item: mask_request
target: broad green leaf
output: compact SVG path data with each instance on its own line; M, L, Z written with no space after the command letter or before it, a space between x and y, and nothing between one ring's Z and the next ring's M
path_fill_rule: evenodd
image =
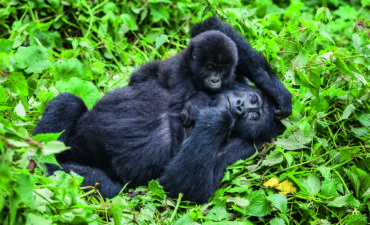
M138 27L136 22L136 18L131 14L121 14L120 16L121 20L122 18L123 24L127 26L129 30L134 30L132 31L138 30Z
M287 197L285 195L281 194L275 194L273 195L267 196L267 199L272 202L272 205L278 209L283 213L286 213L287 205L288 204Z
M28 214L27 215L26 224L35 224L51 225L53 224L53 220L46 215L41 215L30 213Z
M49 141L54 141L58 139L59 137L64 131L63 131L59 133L50 133L42 134L38 134L34 136L33 137L34 140L38 142Z
M54 73L54 77L58 80L62 79L64 80L68 80L73 77L78 77L82 79L87 79L88 77L88 73L85 67L79 60L75 58L70 58L72 59L67 59L59 61L56 65L56 69Z
M28 73L39 73L46 69L50 67L51 64L46 51L45 48L39 46L33 45L35 46L23 47L19 47L18 51L15 53L14 57L16 65L21 69L26 69L24 70Z
M348 217L346 217L344 222L345 224L356 225L361 225L368 224L367 217L364 215L358 214L354 214L352 215L348 215Z
M33 176L29 173L17 173L13 176L15 176L16 183L14 187L15 189L21 197L21 198L25 204L26 203L29 207L33 208L34 206L34 198L32 194L32 190L35 182L35 177Z
M353 33L355 34L352 34L352 44L353 48L357 50L358 52L361 45L361 41L360 37L357 33Z
M155 42L156 46L157 49L165 43L168 42L168 36L163 34L157 37Z
M277 217L273 218L272 220L270 220L269 224L272 225L286 225L285 221L283 221L285 220L279 217Z
M25 117L26 115L26 113L23 105L21 101L19 101L19 102L14 109L14 111L18 116Z
M70 147L66 146L65 145L63 142L57 141L51 141L49 142L43 146L43 155L46 155L58 153L62 152L68 149L70 149Z
M342 207L350 205L357 207L360 205L360 202L352 196L352 194L351 193L344 196L340 196L336 198L328 203L328 206L333 207L341 208Z
M370 114L368 113L365 113L361 114L358 118L359 122L364 126L366 127L370 127Z
M331 180L325 180L322 182L321 193L323 195L327 197L337 197L338 195L337 191L337 187L336 183L334 179L329 179Z
M83 99L88 108L92 108L96 101L100 99L100 94L99 90L95 87L95 85L88 81L81 80L80 78L72 77L70 80L66 81L57 81L56 83L56 87L59 92L68 92L73 94Z
M189 214L183 214L185 215L181 215L179 219L175 221L174 225L179 225L190 224L194 224L194 222L192 218Z
M23 97L27 97L28 95L28 84L23 74L19 72L12 72L14 73L10 73L8 77L9 83L8 87L16 94Z
M340 58L336 58L335 63L336 67L345 75L350 75L351 73L351 72L348 68L344 61Z
M309 195L313 197L317 195L319 192L321 187L321 183L319 179L316 175L311 175L303 182L302 183L306 188L308 192Z
M153 194L153 195L157 196L162 199L165 197L165 193L163 189L160 185L157 180L153 180L149 182L148 186L150 190Z
M361 137L370 138L370 128L366 127L355 128L351 127L351 131L355 134L356 137Z
M343 113L340 119L339 120L339 121L348 119L352 113L356 110L356 107L352 104L351 104L347 106L343 112Z
M276 151L272 151L266 158L263 162L263 165L266 166L273 166L282 162L283 162L284 157L283 153L279 152L281 151L274 150Z
M13 41L9 39L8 39L0 39L0 52L9 53L10 53L11 49L12 51Z
M151 17L152 15L152 19L154 23L161 21L161 20L167 23L167 18L169 18L168 8L164 5L162 4L158 4L159 3L155 4L149 4L150 12Z
M252 216L262 217L270 214L272 209L270 204L265 193L261 188L260 190L256 191L254 191L246 197L249 200L250 204L247 208L246 214Z
M334 45L335 45L335 43L331 36L324 30L322 29L321 28L319 32L321 36L329 41Z
M321 166L317 168L321 173L323 177L327 180L331 179L330 172L330 168L328 167Z
M214 221L221 221L226 220L226 221L230 219L230 215L229 214L224 206L218 205L220 206L216 206L209 211L207 215L208 218Z

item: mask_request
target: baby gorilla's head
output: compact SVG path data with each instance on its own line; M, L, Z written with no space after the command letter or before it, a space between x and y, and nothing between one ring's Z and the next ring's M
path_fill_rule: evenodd
M217 31L206 31L191 39L189 46L186 52L189 55L191 71L193 75L192 78L198 90L203 90L209 92L218 92L226 81L233 80L233 73L238 61L238 52L235 43L227 36L221 32Z
M254 87L243 85L239 85L235 90L222 92L217 97L213 104L220 106L225 106L235 116L236 120L232 129L231 135L240 137L244 139L253 141L259 144L270 140L281 132L283 126L280 120L275 119L274 113L277 107L273 100L260 90Z

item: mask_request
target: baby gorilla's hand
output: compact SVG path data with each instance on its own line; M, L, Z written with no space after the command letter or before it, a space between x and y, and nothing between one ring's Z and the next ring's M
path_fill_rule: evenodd
M196 104L192 104L191 100L190 102L189 100L185 105L181 113L180 114L180 118L183 124L183 126L188 127L194 123L198 115L200 110L198 106Z

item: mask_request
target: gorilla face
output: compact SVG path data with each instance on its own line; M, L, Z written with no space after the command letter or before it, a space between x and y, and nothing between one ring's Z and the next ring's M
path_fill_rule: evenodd
M221 32L217 31L207 31L191 39L189 47L189 51L191 52L191 58L190 65L192 72L194 82L199 89L214 93L219 91L225 80L233 80L233 73L238 61L238 53L235 44L231 39Z
M263 92L256 88L252 87L245 87L241 90L227 91L220 94L217 97L214 104L217 106L225 107L233 114L236 119L232 131L233 136L238 136L248 140L252 140L256 142L264 142L269 141L279 133L278 131L283 127L281 122L275 118L274 113L276 106L272 99L267 97Z
M208 62L204 67L203 72L204 75L203 80L203 85L205 89L211 92L216 92L220 90L222 85L222 80L230 75L230 68L234 67L232 66L234 65L226 64L216 64L212 62Z

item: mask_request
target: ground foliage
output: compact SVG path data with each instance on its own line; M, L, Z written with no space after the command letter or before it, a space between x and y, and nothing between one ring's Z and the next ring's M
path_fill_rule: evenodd
M370 222L370 100L369 88L370 50L370 0L310 0L306 1L294 0L221 1L203 0L198 1L182 0L177 1L163 0L144 1L84 0L0 0L0 224L109 224L336 224L365 224ZM261 152L244 161L238 161L228 168L220 187L208 204L201 205L167 198L156 180L134 190L124 189L118 197L104 201L93 188L85 193L79 185L83 178L77 175L61 173L45 178L43 162L56 162L52 154L68 148L56 140L59 134L39 135L32 138L31 134L47 102L59 93L67 91L80 96L90 108L106 92L126 85L131 72L149 60L166 58L183 49L187 44L191 25L209 16L213 12L231 24L248 39L254 47L264 55L294 96L293 115L283 121L288 129L272 144L266 145ZM29 162L30 157L39 166L35 169Z

